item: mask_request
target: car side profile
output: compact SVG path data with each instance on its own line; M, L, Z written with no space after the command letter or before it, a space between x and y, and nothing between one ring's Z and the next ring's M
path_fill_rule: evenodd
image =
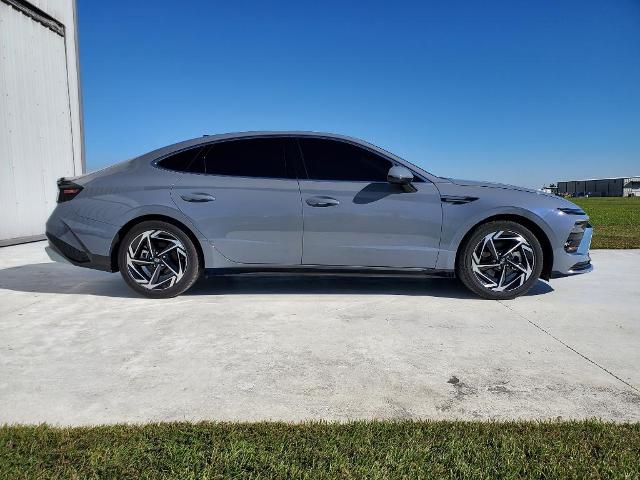
M249 132L201 137L168 146L90 174L58 180L58 202L46 225L49 257L77 265L121 274L127 284L138 293L153 298L171 298L189 289L204 272L220 275L268 274L273 273L427 277L457 277L472 291L486 299L509 299L524 294L539 280L591 271L589 252L592 230L587 214L566 199L521 187L438 177L369 143L346 136L311 132Z

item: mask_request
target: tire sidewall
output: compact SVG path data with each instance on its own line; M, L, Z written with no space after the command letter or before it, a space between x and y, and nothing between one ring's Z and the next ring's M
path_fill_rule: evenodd
M516 222L510 221L494 221L479 226L466 241L462 248L462 253L456 267L458 276L467 287L475 293L484 298L498 300L512 299L524 294L532 288L537 282L540 276L543 265L543 252L540 242L534 234L526 227ZM472 255L476 245L488 234L502 230L506 230L513 231L522 235L529 243L533 251L535 258L535 263L534 268L530 277L523 285L515 289L504 292L494 292L483 286L472 271Z
M191 287L200 276L202 268L198 252L191 238L180 228L170 223L161 221L146 221L136 225L127 232L120 244L118 252L118 264L120 272L127 285L136 292L144 296L151 298L170 298L179 295ZM140 234L149 230L161 230L166 231L177 237L181 241L185 248L187 255L187 267L183 276L176 284L168 288L160 290L150 290L143 287L133 280L128 272L126 261L127 250L132 240Z

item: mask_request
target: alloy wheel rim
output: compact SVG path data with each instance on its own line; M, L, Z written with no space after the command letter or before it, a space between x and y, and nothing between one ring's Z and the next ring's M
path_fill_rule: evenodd
M534 251L526 238L517 232L506 230L490 232L478 242L473 251L472 258L472 270L477 280L486 288L495 292L504 292L513 290L523 285L532 275L536 260Z
M127 269L131 278L141 286L149 290L163 290L171 287L179 282L187 268L188 260L186 250L183 244L175 235L163 230L148 230L136 236L130 243L127 250Z

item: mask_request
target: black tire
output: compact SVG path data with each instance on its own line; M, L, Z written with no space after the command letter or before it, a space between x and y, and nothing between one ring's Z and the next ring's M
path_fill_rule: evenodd
M120 244L118 255L118 264L121 275L130 288L141 295L151 298L163 299L177 296L189 289L200 277L203 267L198 252L191 238L180 228L170 223L155 220L142 222L131 229L125 236ZM156 245L165 250L169 247L174 248L161 258L158 251L149 252L149 248L144 246L142 237L148 232L161 232L153 234L151 245ZM158 277L154 284L159 286L154 289L150 289L151 281L144 283L144 277L149 275L153 279L152 273L157 267L165 275ZM133 242L136 262L144 262L145 265L136 265L130 269L128 262L128 251ZM163 284L157 285L164 278L168 278ZM147 256L143 258L145 247L147 251ZM170 243L172 239L180 243Z
M526 293L538 281L543 265L543 251L539 240L528 228L514 221L494 221L479 225L460 247L456 265L456 273L458 277L467 288L482 298L496 300L512 299ZM522 236L527 241L520 249L505 256L500 254L500 244L504 245L504 252L509 252L509 246L518 243L510 239L504 241L503 237L510 236L510 232ZM507 284L509 278L516 278L509 290L495 291ZM497 268L480 269L481 273L476 274L473 269L478 266L486 268L490 264L499 264ZM481 259L488 255L486 263L474 261L474 251L477 257ZM505 276L506 280L502 284L501 271L506 270ZM515 267L514 263L526 268L526 272ZM494 259L494 255L490 255L491 251L498 252L498 258ZM492 234L490 243L486 243L484 239ZM497 248L491 248L489 244L498 244ZM505 232L501 237L497 232ZM496 284L492 286L491 280L494 280Z

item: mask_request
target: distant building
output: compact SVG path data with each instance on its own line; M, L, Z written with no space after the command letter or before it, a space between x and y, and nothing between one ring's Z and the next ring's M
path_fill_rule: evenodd
M621 197L626 196L640 196L640 176L634 177L621 177L597 179L581 180L557 181L558 195L585 196Z

